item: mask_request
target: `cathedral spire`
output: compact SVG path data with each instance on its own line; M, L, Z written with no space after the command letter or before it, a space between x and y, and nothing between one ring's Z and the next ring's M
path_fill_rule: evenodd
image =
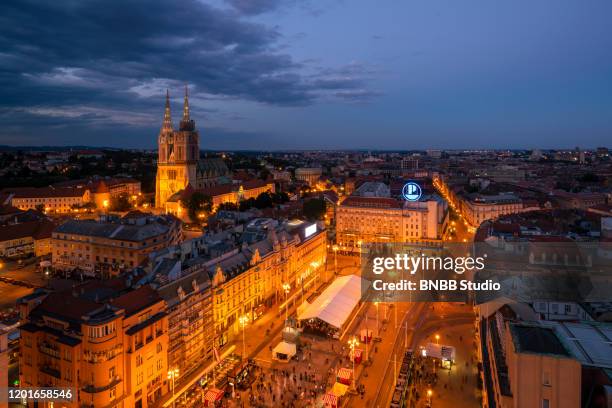
M189 104L188 97L188 85L185 85L184 108L183 106L183 119L181 119L185 122L189 122L190 120Z
M170 103L169 96L169 92L167 88L166 96L165 109L163 122L162 126L162 130L171 131L173 130L172 122L171 117Z
M190 115L188 95L188 85L185 85L185 93L184 100L183 115L182 119L180 123L180 131L195 131L195 124L193 120L191 120Z

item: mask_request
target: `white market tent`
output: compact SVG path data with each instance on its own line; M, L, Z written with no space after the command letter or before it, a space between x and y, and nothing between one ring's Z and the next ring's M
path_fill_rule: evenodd
M272 354L272 358L277 360L286 361L290 360L296 353L296 345L293 343L289 343L282 340L273 350Z
M309 304L298 313L298 321L306 320L315 318L319 319L336 328L341 329L360 300L362 292L362 279L356 275L350 275L337 278L313 303ZM367 280L363 280L363 284L369 284Z

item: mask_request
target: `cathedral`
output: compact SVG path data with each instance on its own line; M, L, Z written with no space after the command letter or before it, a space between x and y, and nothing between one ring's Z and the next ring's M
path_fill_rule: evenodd
M190 118L188 91L186 86L185 92L182 121L181 119L178 130L174 130L172 122L169 95L167 90L164 117L158 140L158 158L156 182L156 191L155 206L163 209L166 201L189 186L193 189L201 189L231 182L231 173L221 158L208 158L200 159L199 133L196 129L194 120Z

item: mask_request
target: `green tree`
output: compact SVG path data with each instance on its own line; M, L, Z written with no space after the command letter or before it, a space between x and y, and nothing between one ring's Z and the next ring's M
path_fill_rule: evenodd
M194 192L189 198L185 200L181 200L182 206L188 210L188 214L192 221L196 221L199 217L197 216L201 213L205 213L205 216L211 213L212 207L212 199L211 197L200 192Z
M112 211L119 211L121 212L130 210L132 207L129 201L129 197L125 192L117 197L111 199L111 203L110 207Z
M311 199L304 202L303 207L303 212L305 217L310 220L317 220L322 219L325 213L326 209L326 205L324 199L315 198L317 199Z

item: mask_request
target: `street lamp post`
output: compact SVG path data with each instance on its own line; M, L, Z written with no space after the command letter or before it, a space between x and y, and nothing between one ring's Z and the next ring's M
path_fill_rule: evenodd
M173 399L172 406L175 407L174 394L175 396L175 380L178 378L179 374L179 370L180 369L176 368L172 370L168 370L167 377L170 381L171 379L171 386Z
M430 406L432 402L432 400L433 391L430 389L429 389L427 391L428 402Z
M438 334L435 335L436 343L437 344L439 344L440 335Z
M354 390L355 388L355 349L356 347L359 343L356 337L354 335L353 338L348 341L348 344L351 350L351 356L353 365L352 374L352 386Z
M337 252L339 249L338 245L333 245L332 250L333 248L334 254L334 275L337 275L338 273L337 260Z
M239 322L242 328L243 346L243 351L242 356L243 354L243 360L247 359L246 358L246 354L245 335L245 327L248 323L249 319L247 315L244 315L239 318Z
M288 306L287 302L288 294L291 288L290 284L288 283L283 283L282 287L285 294L285 322L287 321L288 317Z

